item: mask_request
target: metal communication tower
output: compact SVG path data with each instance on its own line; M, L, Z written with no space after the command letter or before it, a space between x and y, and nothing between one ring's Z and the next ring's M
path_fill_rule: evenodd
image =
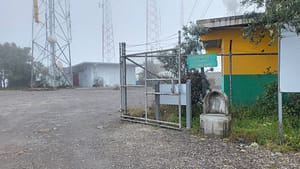
M183 28L184 24L184 4L183 0L181 0L180 3L180 30Z
M159 13L156 0L146 0L146 50L158 50L160 45L159 43L160 29L160 22Z
M102 0L101 6L102 10L102 62L115 62L116 60L115 56L114 39L113 30L112 15L112 11L111 7L110 0Z
M32 55L33 57L32 66L31 87L52 87L54 88L64 86L72 86L73 84L72 76L71 53L70 46L71 38L70 0L33 0L33 9L32 32Z

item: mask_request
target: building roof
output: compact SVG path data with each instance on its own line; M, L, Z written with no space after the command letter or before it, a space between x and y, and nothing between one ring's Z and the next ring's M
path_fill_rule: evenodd
M210 28L215 28L230 27L245 26L250 23L249 17L247 20L247 17L244 15L239 15L237 16L231 16L227 17L213 18L209 19L197 20L197 24L203 27Z
M85 65L86 66L92 66L90 65L97 66L101 66L105 65L110 66L118 66L121 64L119 63L115 63L101 62L84 62L71 66L74 67L80 67ZM129 66L136 66L133 64L126 64Z
M97 62L83 62L72 66L72 67L73 72L78 72L83 70L84 68L89 67L95 67L99 66L99 67L103 66L108 67L119 67L120 64L118 63L113 63ZM131 64L125 64L129 67L136 67L136 65L129 63Z

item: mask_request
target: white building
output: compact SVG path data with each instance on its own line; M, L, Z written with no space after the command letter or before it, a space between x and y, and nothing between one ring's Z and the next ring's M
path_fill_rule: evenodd
M120 84L120 67L119 63L111 63L89 62L83 62L72 67L73 75L73 81L74 87L110 87L119 86ZM129 64L125 67L127 67L127 84L135 84L136 82L136 78L135 65L131 64Z

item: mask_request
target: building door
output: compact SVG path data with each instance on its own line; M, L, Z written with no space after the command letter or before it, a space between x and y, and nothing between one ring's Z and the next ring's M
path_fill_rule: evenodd
M73 71L73 86L75 87L79 87L79 77L78 73L74 73Z

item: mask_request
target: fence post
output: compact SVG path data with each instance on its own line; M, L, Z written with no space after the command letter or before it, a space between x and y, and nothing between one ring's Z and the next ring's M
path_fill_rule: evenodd
M178 104L179 120L179 127L181 130L181 117L182 119L181 114L182 110L181 109L181 31L178 31Z
M229 68L230 75L229 78L229 84L230 82L229 86L230 90L229 93L230 91L229 96L230 94L229 99L230 97L229 101L230 105L229 103L230 108L229 110L232 117L233 117L232 112L232 106L233 102L232 104L233 101L232 96L233 98L232 89L232 40L230 40L229 49L229 63L230 61L229 65L230 63Z
M186 85L186 128L189 129L191 128L192 117L191 104L191 80L187 80Z
M160 83L161 82L157 81L155 83L155 106L156 110L155 114L156 120L160 120L160 96L159 91L160 93L160 89L159 86L160 88Z
M121 114L127 114L127 95L126 78L126 56L125 58L126 52L126 45L123 41L122 43L119 43L120 61L120 79L121 97Z

